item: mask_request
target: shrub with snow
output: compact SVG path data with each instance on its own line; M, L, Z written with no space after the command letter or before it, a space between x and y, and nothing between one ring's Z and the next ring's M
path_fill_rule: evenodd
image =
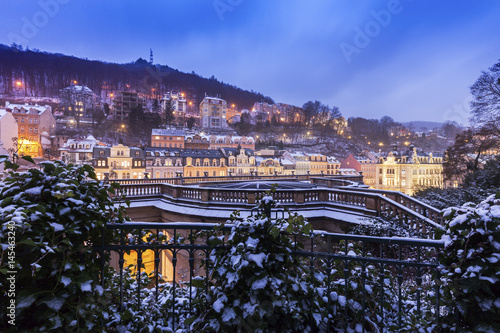
M224 238L213 234L210 240L213 246L225 245L212 253L208 279L200 281L204 287L208 284L207 301L203 300L198 303L199 314L193 317L192 330L202 332L317 332L323 323L321 299L315 287L317 283L307 270L307 265L301 263L290 253L295 249L301 249L301 244L294 244L288 233L308 234L311 226L300 216L293 215L288 219L271 220L266 214L274 203L271 197L263 197L258 215L243 220L233 219L235 224L224 244Z
M124 221L124 210L115 208L108 192L114 192L117 185L104 186L96 180L93 168L87 165L83 166L66 165L61 162L43 162L40 169L33 168L23 173L17 172L17 165L9 161L4 161L7 167L12 169L6 179L0 185L0 209L2 254L0 265L0 316L5 319L9 298L4 296L10 287L6 282L7 271L16 271L15 276L16 317L15 326L10 325L6 320L0 321L0 330L40 332L47 331L77 331L82 332L97 331L102 319L108 315L103 308L104 298L103 289L100 285L101 260L92 250L92 244L100 244L104 223ZM9 249L8 236L15 236L15 256L8 258L5 254ZM108 231L104 234L107 242L111 242L112 233ZM108 265L104 273L109 276Z
M443 285L444 299L451 310L445 318L452 331L463 330L478 332L500 332L500 191L496 195L492 195L478 205L466 204L459 208L448 208L445 212L445 217L448 222L447 227L442 238L445 242L445 248L440 259Z

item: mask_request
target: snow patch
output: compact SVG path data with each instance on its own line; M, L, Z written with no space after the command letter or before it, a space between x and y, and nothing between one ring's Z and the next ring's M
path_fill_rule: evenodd
M248 259L255 262L258 267L263 268L262 262L267 258L266 254L262 253L258 253L260 254L250 254L248 255Z
M262 289L267 285L267 277L257 280L252 284L252 288L253 290Z
M53 227L55 232L61 231L65 230L64 229L63 225L62 225L58 223L49 223L50 226Z

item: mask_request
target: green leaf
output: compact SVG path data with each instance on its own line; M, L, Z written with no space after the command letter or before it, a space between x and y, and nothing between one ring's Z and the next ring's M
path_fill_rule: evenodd
M13 199L13 198L14 197L10 196L8 197L3 200L2 201L0 205L3 208L7 206L11 203L12 203Z
M23 159L33 164L35 164L35 161L30 157L32 156L27 155L26 156L22 156L22 160Z
M24 239L20 241L19 240L19 244L23 244L31 246L37 246L37 245L33 240L29 239Z

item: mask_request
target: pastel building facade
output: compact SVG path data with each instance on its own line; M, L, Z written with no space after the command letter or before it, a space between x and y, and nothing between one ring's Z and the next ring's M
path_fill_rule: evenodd
M25 104L12 104L7 101L5 107L1 108L0 109L12 113L18 125L18 133L17 133L19 153L21 155L28 155L34 158L43 157L42 137L42 133L46 132L49 136L55 134L56 126L56 121L52 113L52 109L49 105L44 106Z
M223 129L228 127L227 122L227 101L217 97L210 97L206 96L200 104L201 126L202 128L206 128Z

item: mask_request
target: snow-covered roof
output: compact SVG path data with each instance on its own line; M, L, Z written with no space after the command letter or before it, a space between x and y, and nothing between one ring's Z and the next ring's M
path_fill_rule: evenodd
M65 88L63 89L66 90L72 90L78 92L88 92L93 93L91 89L86 86L76 85L72 85Z
M101 143L92 136L90 135L85 139L68 139L64 145L60 148L58 149L61 151L65 151L70 150L74 151L91 153L93 150L94 146L96 146L100 144Z
M359 175L359 172L354 169L348 168L338 169L338 174L343 175Z
M184 130L172 129L152 129L152 136L156 136L154 135L161 136L185 136L185 134L186 134Z
M51 143L50 139L44 136L42 136L41 139L41 145L44 146L50 146L51 144Z
M31 105L27 103L23 104L17 104L6 102L5 109L13 110L15 109L26 112L32 110L36 110L40 114L41 114L47 110L51 109L51 107L47 105L46 106L42 106L37 104L33 105Z
M327 162L333 164L340 164L340 162L336 157L332 156L327 156Z
M288 165L295 165L295 163L291 160L287 158L282 158L281 161L281 163L283 166Z
M220 101L228 103L227 102L227 101L223 99L216 97L205 96L202 102L203 103L206 99L207 101L207 99Z

